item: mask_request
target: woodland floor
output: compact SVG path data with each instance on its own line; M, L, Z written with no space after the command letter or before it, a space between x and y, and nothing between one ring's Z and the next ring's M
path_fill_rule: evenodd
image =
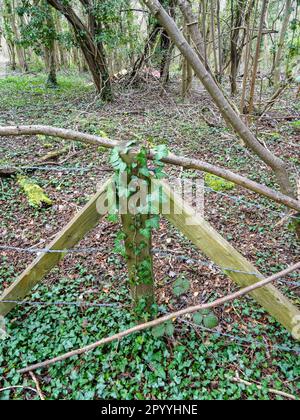
M174 338L154 338L150 331L123 339L121 343L113 343L78 358L68 360L36 373L41 388L47 399L270 399L282 399L267 390L274 388L300 397L300 348L290 335L249 297L216 310L220 323L215 330L209 331L192 323L188 318L177 322ZM198 86L189 101L183 102L178 93L178 83L172 83L162 97L157 83L152 82L128 89L116 85L116 98L112 104L104 104L93 94L93 88L85 77L60 74L60 89L45 89L45 77L38 75L10 76L0 79L0 125L43 124L76 129L90 133L103 134L118 140L127 140L138 134L152 144L166 144L171 151L221 165L271 186L275 186L273 176L260 161L241 146L237 138L226 128L207 95ZM17 369L93 342L132 325L135 321L130 311L125 262L114 250L114 242L120 225L105 221L80 243L80 248L98 248L93 254L71 254L28 296L28 302L48 303L36 306L22 305L8 314L6 327L9 338L0 343L0 388L19 386L25 387L0 392L0 399L39 399L38 395L25 386L35 387L32 377L16 373ZM46 192L55 203L52 207L40 209L31 208L14 178L0 180L0 246L27 247L43 247L61 229L96 190L96 186L110 175L109 152L51 138L37 136L24 138L0 138L0 166L11 164L31 167L48 152L67 147L67 151L51 169L26 171ZM236 188L224 195L208 191L205 196L205 218L265 275L270 275L299 260L299 245L286 220L281 223L285 209L242 189ZM236 286L163 219L160 230L154 234L154 248L164 252L155 257L155 272L157 287L157 298L161 311L172 311L189 305L208 301L236 290ZM260 139L273 151L289 163L294 173L299 172L299 136L291 122L298 120L300 108L295 92L289 91L262 120L256 123ZM16 277L33 259L35 255L0 250L0 292L12 283ZM278 287L296 304L300 305L299 275L294 274L278 283ZM171 286L181 275L192 283L189 291L177 299ZM77 302L81 299L92 304L110 303L116 306L97 307L54 305L58 302ZM196 173L166 168L169 175L194 178ZM237 374L255 385L247 387L232 381ZM267 89L262 103L272 94Z

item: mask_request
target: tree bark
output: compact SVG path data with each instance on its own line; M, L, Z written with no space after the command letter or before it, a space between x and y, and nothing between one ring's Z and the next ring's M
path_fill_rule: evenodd
M55 27L53 15L52 10L46 2L47 12L47 17L46 22L48 27L49 33L49 38L48 42L46 46L46 50L48 57L48 75L47 86L55 88L57 85L57 68L56 63L55 40Z
M254 6L253 21L251 25L251 15L250 15L246 25L246 40L245 38L246 45L246 49L244 61L245 61L244 72L242 87L241 103L240 107L240 111L242 114L247 113L247 109L245 109L245 105L247 85L248 81L250 65L251 53L252 41L254 33L255 25L255 21L258 5L258 0L254 0L253 8Z
M255 55L253 67L252 77L250 90L249 105L248 113L251 115L253 113L254 107L254 103L255 89L258 70L259 61L263 31L267 10L268 10L269 0L263 0L263 2L260 22L257 40L256 52Z
M103 100L110 100L112 97L112 90L107 63L103 46L101 42L95 42L94 35L76 14L70 6L59 0L47 0L49 4L61 13L62 13L72 26L75 32L76 37L87 63L95 84L97 90ZM96 23L92 23L92 31L97 31ZM93 18L92 13L89 13L89 20L90 26Z
M196 53L187 42L174 21L166 12L158 0L142 0L145 4L155 16L159 19L161 23L166 29L174 42L183 55L188 61L219 109L224 118L240 136L247 146L265 162L268 166L272 168L283 193L292 197L295 197L292 185L290 181L285 163L279 158L275 156L259 142L229 103L220 89L201 61Z
M249 23L255 2L255 0L250 0L249 5L247 0L238 0L235 9L232 2L232 8L231 49L231 74L230 78L231 82L231 92L233 96L237 94L237 78L239 70L245 44L246 32L245 28Z
M215 12L216 14L215 5L215 0L211 0L211 8L210 12L211 22L211 33L213 50L214 62L214 67L215 73L213 74L217 75L218 71L218 67L217 50L216 40L215 31Z
M223 74L223 53L222 48L223 42L222 44L221 29L221 9L220 0L217 0L217 20L218 40L218 46L219 66L219 71L217 79L219 83L221 83Z
M286 34L287 32L291 14L292 12L292 0L286 0L286 6L284 14L284 17L280 34L279 39L277 52L275 58L274 64L273 81L276 90L277 89L278 89L280 82L280 67L282 60L284 46Z
M202 63L206 63L205 55L204 40L201 34L199 26L198 18L194 14L191 7L190 3L186 0L177 0L177 2L185 19L188 29L188 30L192 37L194 44L194 48L202 62Z
M59 56L59 61L60 67L66 67L68 64L68 59L65 48L61 43L57 43L58 54ZM61 21L62 17L61 13L57 12L57 10L55 10L54 21L55 28L58 33L62 33L63 31L62 25Z
M26 61L25 52L23 48L18 44L19 38L19 33L16 21L16 17L15 2L6 0L4 2L4 10L3 14L6 31L5 29L5 33L9 49L11 61L11 66L14 71L16 68L16 56L20 67L23 71L28 71L28 67Z
M182 60L183 61L182 68L182 96L184 100L190 93L193 79L193 73L192 69L187 60L183 57ZM188 32L187 26L185 24L185 35L188 41L190 42L190 36Z

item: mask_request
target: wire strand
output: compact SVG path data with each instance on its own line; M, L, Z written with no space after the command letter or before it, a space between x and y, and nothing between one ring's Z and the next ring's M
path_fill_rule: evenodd
M103 248L80 248L57 250L53 250L46 248L42 249L32 248L24 248L8 246L0 246L0 251L7 251L24 253L35 254L94 254L103 253ZM154 249L153 248L152 253L159 256L167 257L171 255L176 259L180 261L188 261L205 266L211 269L213 267L218 269L224 274L226 274L226 271L231 272L254 276L259 279L265 278L261 275L256 272L249 272L228 267L220 267L216 264L212 262L209 263L201 259L196 260L187 255L181 254L183 255L174 254L174 252L166 250ZM281 281L294 286L300 286L300 282L289 282L282 279Z
M6 300L1 300L0 303L15 304L21 306L66 306L87 307L95 307L99 308L106 307L120 307L123 305L112 303L104 303L100 304L92 303L84 301L70 302L64 301L52 302L32 301L28 301Z

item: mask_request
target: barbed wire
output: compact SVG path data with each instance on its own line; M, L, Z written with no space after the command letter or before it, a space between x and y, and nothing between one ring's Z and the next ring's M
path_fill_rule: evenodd
M35 301L28 301L6 300L1 300L0 303L15 304L21 306L66 306L87 307L95 307L99 308L106 307L121 307L124 305L113 303L102 303L100 304L87 302L85 301L70 302L66 301L49 302Z
M48 171L61 172L65 172L63 171L69 172L73 172L71 171L78 172L87 172L94 169L98 169L95 167L69 167L63 166L65 167L53 166L5 166L7 167L2 166L1 168L0 166L0 171L3 170L7 170L9 169L17 171L30 170Z
M78 167L56 166L9 166L3 167L5 166L0 167L0 171L3 170L7 170L9 169L17 171L30 170L46 171L61 172L85 172L98 171L96 170L103 172L111 172L114 170L111 168L104 168L99 166L95 166L91 167L92 166L82 167Z
M214 268L218 269L221 273L226 274L226 271L234 273L238 273L247 275L254 276L259 279L263 279L264 275L260 275L256 272L249 272L232 268L226 267L220 267L216 264L212 262L207 262L201 259L194 259L189 256L183 254L179 255L169 250L152 249L153 254L164 257L172 256L179 261L189 261L206 267L211 269ZM103 248L82 248L66 249L58 250L60 249L36 248L24 248L9 246L0 246L0 251L7 251L34 254L94 254L103 253ZM292 282L281 279L280 281L297 287L300 286L300 282Z
M206 331L217 336L222 336L238 342L254 345L268 349L270 349L270 348L288 352L292 352L296 354L300 354L300 345L299 347L291 348L287 346L276 344L270 344L269 346L264 343L263 343L252 338L246 338L218 331L213 330L186 320L182 318L179 320L191 326L194 328L199 329Z
M243 204L250 208L255 208L260 210L264 210L277 215L281 217L292 218L300 221L300 217L295 216L286 214L286 213L278 211L262 205L254 203L254 202L249 200L242 197L239 197L228 194L221 191L218 191L210 187L204 186L203 185L204 190L230 199L233 201L235 201L238 205ZM195 181L193 181L187 178L181 178L171 177L170 180L178 180L186 182L190 185L193 186L195 185Z
M0 246L0 251L5 251L5 250L23 253L36 254L61 254L63 253L78 254L82 253L87 254L92 254L96 253L103 252L103 248L82 248L64 249L60 249L38 248L25 248L9 246Z
M19 166L5 167L1 166L0 170L12 169L15 170L37 170L44 171L67 172L88 172L93 171L110 172L113 170L109 168L89 167L70 167L62 166L64 167L41 166ZM247 206L255 208L260 210L264 210L282 217L299 220L299 217L287 214L283 212L278 211L262 205L254 203L254 201L241 197L237 197L214 189L210 187L204 186L204 189L209 192L214 193L218 195L226 197L234 201L239 205L242 203ZM193 181L187 178L179 178L168 176L168 179L171 181L178 180L186 182L191 185L195 185L195 181Z
M171 252L172 251L156 250L157 249L153 250L154 255L155 254L163 257L167 257L171 255L176 259L180 261L192 262L192 263L196 264L200 264L203 266L211 269L214 268L218 269L223 275L226 271L254 276L260 279L266 278L262 275L257 274L259 273L253 272L248 272L240 270L229 268L224 267L224 268L219 267L218 265L212 262L210 262L210 263L200 259L198 260L195 259L185 255L177 255ZM282 282L293 286L300 287L300 282L294 282L282 279L280 279L279 282Z

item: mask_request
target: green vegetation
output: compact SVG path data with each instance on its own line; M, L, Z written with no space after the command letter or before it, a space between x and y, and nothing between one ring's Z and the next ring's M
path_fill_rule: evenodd
M246 298L213 312L206 312L165 324L156 329L131 336L88 353L36 372L43 392L47 399L152 399L283 399L268 392L271 387L299 396L300 348L280 326L250 299ZM120 229L115 218L98 230L88 246L104 246L98 255L72 255L28 296L27 302L40 302L40 305L21 305L4 320L0 320L0 388L12 386L35 386L30 376L17 374L17 369L85 345L135 325L136 320L128 290L125 260L112 252L115 240L122 250L124 237L118 235ZM170 119L162 116L161 105L154 101L140 106L149 106L150 111L132 118L129 107L106 108L102 102L96 102L91 88L84 77L58 76L66 80L65 89L46 89L42 75L0 79L1 108L1 124L9 124L12 108L15 120L60 125L122 140L132 138L132 133L148 141L151 146L166 143L171 151L179 154L192 152L198 157L247 173L271 186L276 182L238 145L229 148L217 142L213 133L203 137L201 151L195 141L195 132L186 128L191 125L189 113L178 119L175 110ZM79 207L84 205L103 176L96 168L107 168L109 158L105 150L68 144L72 158L65 163L66 167L89 167L89 172L24 172L23 176L34 180L51 198L55 205L51 207L29 207L25 200L20 200L20 188L14 178L1 180L0 195L0 230L6 244L30 246L44 240L61 229ZM278 213L285 210L261 198L255 200L245 192L245 209L221 195L207 194L206 217L214 223L223 235L251 254L251 258L265 275L286 268L286 261L297 260L297 242L287 227L288 222L277 227ZM225 294L231 285L215 270L192 264L177 265L173 259L164 263L157 256L158 315L204 300L211 300ZM24 141L5 139L1 145L4 163L25 165L42 156L60 140L38 136ZM7 287L34 257L1 251L0 270L1 286ZM189 243L162 221L162 232L155 232L155 247L169 246L201 260ZM38 395L26 389L12 389L0 393L0 399L39 399ZM215 177L204 179L208 187L220 192L232 189L232 184ZM300 304L296 289L281 284L282 291L296 304ZM253 384L249 387L233 382L236 373ZM257 212L249 205L253 202L268 209ZM84 302L91 304L114 304L118 306L99 307L87 306ZM153 220L146 229L157 229L157 220ZM158 156L166 154L166 148L157 147ZM288 158L293 155L288 145L284 152ZM288 130L281 135L292 142ZM152 124L156 133L151 138ZM272 147L280 147L274 140ZM260 391L254 383L263 386ZM291 280L298 281L296 274ZM226 127L219 130L225 134Z
M277 324L272 323L271 318L264 318L263 311L255 307L252 302L235 302L235 309L244 316L243 320L230 323L230 314L225 315L230 324L230 335L242 337L241 342L207 332L197 325L195 328L180 322L168 325L164 335L171 331L175 338L154 337L150 331L124 338L121 345L116 342L79 357L73 358L50 367L47 374L38 371L41 386L48 399L116 399L150 398L165 399L270 399L268 388L286 390L297 395L300 390L298 379L300 372L299 355L291 351L278 349L277 345L297 350L297 346ZM20 367L58 355L75 348L80 347L134 325L136 321L128 309L128 289L120 278L113 278L103 289L109 289L109 293L101 292L97 294L97 301L86 299L91 302L125 304L125 308L111 307L96 308L81 306L23 306L10 315L6 324L8 338L0 343L0 374L4 379L0 386L24 385L33 386L30 377L22 377L15 371ZM93 288L97 278L86 274L78 265L76 279L63 278L59 277L55 285L39 285L29 299L34 302L77 302L80 290ZM25 390L1 392L0 399L27 397L31 399L39 399L37 395ZM263 384L263 390L258 390L256 386L245 387L232 381L237 371L243 372L243 379ZM252 334L241 334L241 327L246 327L251 325ZM113 288L114 283L118 283L118 289ZM271 362L272 372L268 373ZM275 399L283 399L277 395Z
M18 183L23 190L27 197L29 204L34 207L39 207L44 204L51 206L52 204L52 200L47 196L42 188L30 179L26 177L22 176L18 176Z
M292 127L297 131L300 131L300 120L298 120L291 123Z
M208 187L215 191L226 191L231 190L235 188L235 184L224 179L211 174L207 174L209 173L205 174L205 182Z
M8 76L5 78L0 78L0 89L3 95L1 99L1 107L13 109L24 108L32 105L29 100L29 98L34 98L34 106L37 107L45 102L50 105L55 103L55 101L62 100L65 96L69 99L77 96L79 90L83 94L91 91L91 87L83 78L76 75L59 75L59 87L56 89L47 88L46 83L46 76L40 74L36 76L29 75L15 76Z

